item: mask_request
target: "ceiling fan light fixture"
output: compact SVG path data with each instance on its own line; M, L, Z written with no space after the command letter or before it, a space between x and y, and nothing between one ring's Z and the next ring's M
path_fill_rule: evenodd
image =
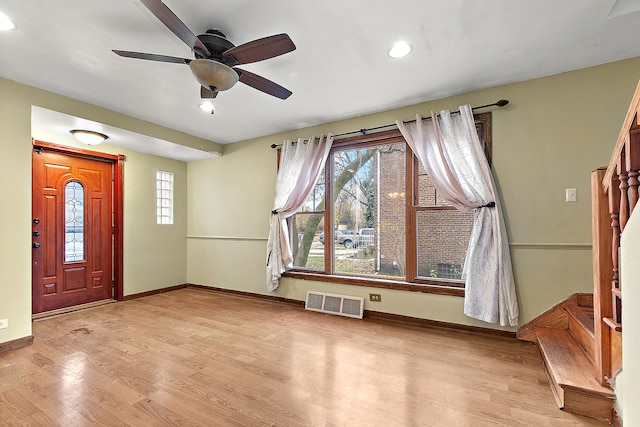
M388 55L392 58L401 58L406 56L412 51L412 46L406 42L402 41L397 41L388 52Z
M196 59L189 62L189 66L193 75L200 85L206 88L210 88L212 87L220 91L228 90L238 82L239 77L236 71L222 63L213 60L203 59Z
M90 145L97 145L105 141L108 137L108 136L99 132L88 130L74 129L69 132L79 141L85 144Z
M200 104L200 108L205 112L213 114L215 111L215 107L212 100L205 100Z

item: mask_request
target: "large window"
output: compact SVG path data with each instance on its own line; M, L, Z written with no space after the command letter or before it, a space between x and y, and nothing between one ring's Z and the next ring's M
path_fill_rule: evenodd
M336 140L334 143L322 176L302 211L290 218L289 222L295 269L287 273L294 277L424 291L433 291L460 295L464 287L461 277L474 218L474 213L461 213L444 201L437 193L423 167L411 151L398 130L394 130ZM476 117L477 130L490 160L490 112Z

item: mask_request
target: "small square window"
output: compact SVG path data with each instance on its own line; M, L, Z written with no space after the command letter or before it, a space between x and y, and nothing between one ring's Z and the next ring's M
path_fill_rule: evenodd
M173 188L174 174L169 172L157 171L156 176L156 189L157 211L157 224L173 224Z

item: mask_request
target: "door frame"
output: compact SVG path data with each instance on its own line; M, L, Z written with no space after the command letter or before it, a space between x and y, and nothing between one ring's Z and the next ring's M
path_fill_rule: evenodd
M72 156L90 159L107 160L112 164L113 180L113 192L112 197L114 217L113 220L113 263L114 275L113 298L117 301L124 301L123 280L123 227L124 223L123 219L124 213L123 207L124 173L124 166L125 156L121 154L116 155L51 143L33 139L32 142L32 150L43 150L61 153Z

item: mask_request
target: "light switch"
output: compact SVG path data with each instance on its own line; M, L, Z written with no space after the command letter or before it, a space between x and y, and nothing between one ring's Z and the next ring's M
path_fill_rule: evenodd
M577 198L577 192L576 188L568 188L564 191L566 191L566 202L576 202Z

